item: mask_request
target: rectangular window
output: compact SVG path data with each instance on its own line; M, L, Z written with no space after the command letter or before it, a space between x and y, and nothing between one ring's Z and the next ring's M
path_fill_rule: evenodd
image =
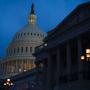
M28 47L26 47L26 52L28 52Z

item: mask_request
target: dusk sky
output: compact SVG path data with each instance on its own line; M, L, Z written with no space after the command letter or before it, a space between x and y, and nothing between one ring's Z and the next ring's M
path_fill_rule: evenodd
M66 16L74 9L75 9L75 7L81 3L83 3L89 1L90 1L90 0L5 0L0 0L0 57L6 56L5 55L5 51L12 39L16 32L23 28L28 22L28 16L30 12L30 9L32 2L33 1L33 2L35 6L35 12L37 16L37 24L41 29L42 30L46 32L51 30L56 27L56 25L60 23L64 18Z

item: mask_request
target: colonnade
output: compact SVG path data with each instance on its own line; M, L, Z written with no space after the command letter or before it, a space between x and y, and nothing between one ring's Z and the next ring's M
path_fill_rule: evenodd
M52 65L52 55L50 54L54 51L51 52L48 52L48 59L47 74L47 86L48 90L53 90L53 86L52 83L55 77L55 82L54 80L55 85L57 88L57 90L59 90L60 81L60 77L62 74L61 70L62 72L61 68L62 69L61 65L62 67L61 63L62 65L61 61L62 62L60 50L61 49L59 45L58 47L54 49L55 54L56 54L56 70L55 71L53 70L55 67L53 66ZM63 69L63 73L65 70L65 75L67 76L67 80L69 81L71 77L70 75L72 74L72 68L73 70L72 65L72 64L71 60L72 62L71 58L72 60L71 55L71 49L70 42L66 42L65 44L66 52L66 69L67 70ZM75 71L80 72L82 71L82 63L80 59L80 55L81 56L83 51L82 50L82 42L80 38L77 38L76 40L77 44L76 42L77 46L77 63L78 61L77 65L76 65L78 70ZM78 79L82 79L82 75L78 73ZM54 72L56 75L53 77Z
M1 63L1 68L0 68L3 72L3 73L2 77L6 76L4 77L11 76L12 76L19 73L24 72L33 68L35 68L34 60L28 60L30 59L23 60L25 59L21 60L17 59L19 60L7 60L2 62L4 63Z

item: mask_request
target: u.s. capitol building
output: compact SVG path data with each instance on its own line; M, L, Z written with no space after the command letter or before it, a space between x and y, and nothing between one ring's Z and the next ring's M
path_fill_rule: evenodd
M40 30L36 24L36 16L34 10L34 6L32 3L31 11L28 19L28 23L25 27L15 34L15 35L12 41L8 47L6 52L7 54L7 55L4 59L3 61L3 58L0 62L1 66L0 64L0 68L1 78L5 78L10 77L19 73L24 72L31 69L35 68L35 63L34 65L35 57L33 56L34 50L35 52L35 47L43 43L43 38L47 35L42 31Z

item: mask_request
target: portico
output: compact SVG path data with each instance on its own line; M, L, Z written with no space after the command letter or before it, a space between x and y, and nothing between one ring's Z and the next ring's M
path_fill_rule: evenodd
M48 36L44 39L44 44L36 48L35 57L36 55L36 65L38 62L38 67L42 62L44 67L40 67L42 68L46 68L46 74L45 74L47 79L46 81L46 85L41 86L47 88L44 90L61 90L60 87L61 86L66 83L67 84L71 82L78 81L86 80L90 79L89 77L88 79L89 72L85 68L89 62L82 62L82 60L80 58L83 53L84 53L87 48L90 48L90 17L85 16L78 19L78 21L76 20L78 12L82 14L79 15L82 15L86 13L85 10L90 7L86 7L88 6L88 4L83 7L83 5L80 6L75 9L67 18L54 29L52 31L48 32ZM73 21L72 24L69 22L71 19L76 21ZM82 12L81 10L82 6L84 10ZM47 64L43 63L46 62ZM45 45L46 43L47 45L47 46ZM90 14L89 12L88 14ZM86 78L85 76L86 74ZM43 71L42 72L43 74ZM56 88L58 89L55 89Z

